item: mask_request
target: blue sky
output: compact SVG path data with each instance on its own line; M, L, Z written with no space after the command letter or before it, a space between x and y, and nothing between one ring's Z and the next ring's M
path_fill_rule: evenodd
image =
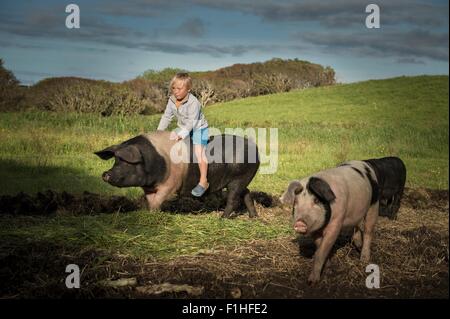
M325 1L263 0L191 0L131 0L127 1L77 0L68 1L56 0L20 1L1 0L0 5L0 57L22 83L31 84L47 77L60 76L76 76L114 81L122 81L134 78L149 69L159 70L168 67L176 67L193 71L212 70L237 63L261 62L273 58L296 58L332 67L336 70L338 82L349 82L406 75L429 74L448 74L448 1L402 0L329 0ZM365 25L365 7L374 2L380 7L380 29L368 29ZM67 15L64 8L72 2L80 7L80 29L66 29L65 22Z

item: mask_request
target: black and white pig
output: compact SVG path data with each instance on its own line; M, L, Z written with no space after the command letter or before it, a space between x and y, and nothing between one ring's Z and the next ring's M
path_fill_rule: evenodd
M121 187L142 187L144 191L150 209L159 209L162 203L174 195L191 196L191 190L197 183L199 179L199 172L198 163L194 161L192 149L192 141L188 138L178 142L169 139L170 131L157 131L156 132L137 136L120 144L111 146L94 153L104 160L107 160L114 157L115 161L113 167L102 174L103 180L114 186ZM227 203L222 217L228 217L239 205L243 199L250 217L256 217L257 213L247 187L255 176L260 164L257 147L255 143L243 137L230 135L211 136L206 149L206 154L209 162L208 169L209 193L221 191L227 187ZM186 152L182 152L184 145Z
M398 211L400 207L400 203L404 190L406 179L406 169L405 165L401 159L397 157L383 157L385 158L363 160L370 165L376 174L379 187L380 216L385 216L391 219L396 219Z
M313 259L313 266L308 282L313 284L319 281L324 264L331 250L343 228L354 228L353 242L361 251L361 261L368 262L370 258L370 248L378 215L379 206L377 177L370 165L362 161L348 161L344 165L318 172L306 178L292 181L280 199L281 203L292 205L293 209L293 227L296 232L310 236L314 239L316 249Z

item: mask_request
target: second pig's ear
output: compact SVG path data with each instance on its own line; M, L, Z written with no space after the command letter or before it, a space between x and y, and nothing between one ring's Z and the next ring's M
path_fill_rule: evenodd
M287 189L280 198L281 203L284 204L293 205L295 200L295 196L299 194L303 191L303 187L299 180L295 180L290 183Z
M336 197L334 193L328 183L322 179L317 177L311 177L307 185L307 189L319 199L320 201L328 203L332 203L335 199Z

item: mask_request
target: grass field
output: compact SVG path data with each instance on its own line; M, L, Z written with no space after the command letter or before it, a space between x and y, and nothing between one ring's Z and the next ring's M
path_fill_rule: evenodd
M421 76L378 80L304 90L232 101L207 107L205 113L210 125L223 131L226 128L278 128L278 171L274 174L258 174L250 186L251 191L261 191L278 196L290 181L350 159L362 159L394 155L401 157L407 165L407 187L414 188L448 189L448 151L449 141L448 76ZM243 215L233 220L220 220L217 212L197 215L139 211L135 213L86 216L75 216L67 213L49 217L12 217L4 216L0 218L0 233L1 249L7 250L22 244L57 245L77 256L91 250L101 251L108 256L117 255L130 257L145 262L149 260L165 260L182 255L194 255L205 250L241 246L256 240L277 240L281 238L295 238L285 214L271 213L270 218L260 211L261 218L252 221ZM30 113L0 113L0 194L33 193L49 189L74 193L89 192L112 195L123 195L135 198L142 195L142 190L137 188L119 189L106 184L100 178L102 172L111 166L111 162L101 161L92 153L109 145L121 142L138 134L155 130L161 116L105 117L87 115L28 112Z
M319 88L245 99L208 107L205 112L210 125L219 129L223 132L225 128L278 128L279 141L278 150L279 155L278 170L275 174L265 175L259 174L254 180L250 188L275 194L281 193L288 181L337 164L347 159L361 159L393 155L401 157L406 163L408 170L407 186L448 189L448 77L440 76L398 78ZM114 143L118 143L138 134L155 130L161 116L105 117L86 115L46 113L8 113L0 115L0 192L12 194L22 191L32 193L47 189L81 192L86 190L101 193L137 196L141 194L141 189L118 189L103 183L99 175L112 164L101 161L92 153Z

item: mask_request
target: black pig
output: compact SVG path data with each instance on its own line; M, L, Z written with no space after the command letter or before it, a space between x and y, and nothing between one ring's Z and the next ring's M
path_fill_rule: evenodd
M115 162L113 167L102 175L103 180L114 186L121 187L142 187L144 191L150 209L159 209L162 203L173 195L189 196L192 189L197 184L199 177L198 163L193 160L192 143L189 138L178 142L169 139L170 132L164 131L158 131L150 134L139 135L118 145L114 145L94 153L105 160L115 157ZM210 138L206 150L208 161L208 180L210 185L207 192L217 192L227 188L227 203L222 217L228 217L239 205L243 199L251 217L256 217L257 213L247 187L255 176L260 164L257 147L255 143L245 138L231 135L217 135Z

